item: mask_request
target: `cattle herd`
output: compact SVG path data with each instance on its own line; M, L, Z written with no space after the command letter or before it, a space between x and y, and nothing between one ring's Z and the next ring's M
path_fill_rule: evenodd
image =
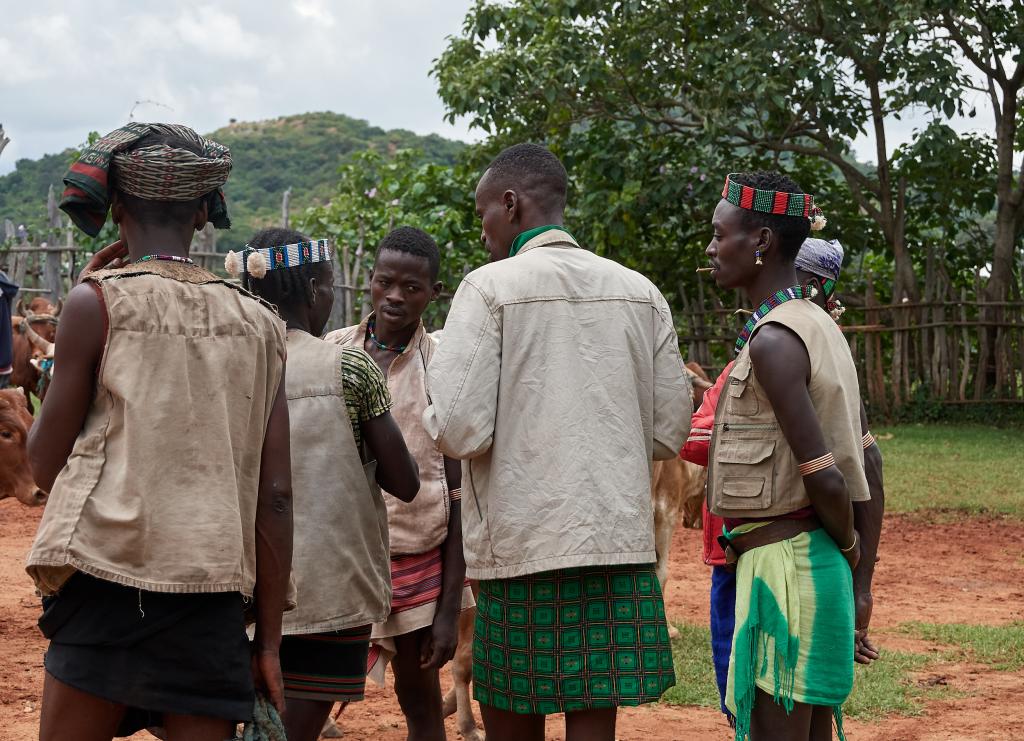
M38 505L46 502L46 494L35 485L28 463L26 449L27 436L33 421L33 395L40 400L44 398L53 369L54 341L62 303L53 304L43 298L34 298L27 307L19 300L16 315L12 318L13 340L13 352L11 388L0 390L0 500L11 495L26 505Z

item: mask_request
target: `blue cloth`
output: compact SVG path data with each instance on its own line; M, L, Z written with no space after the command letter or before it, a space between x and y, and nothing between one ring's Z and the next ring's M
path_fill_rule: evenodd
M722 712L729 716L725 704L727 677L735 623L736 577L734 572L730 572L724 566L713 566L710 599L710 625L712 653Z
M11 316L11 310L13 299L18 294L19 287L9 280L8 276L0 270L0 373L7 373L13 361L13 340Z

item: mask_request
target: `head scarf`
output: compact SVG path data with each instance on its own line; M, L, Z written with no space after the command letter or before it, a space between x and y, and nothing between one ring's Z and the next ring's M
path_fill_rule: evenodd
M795 267L823 278L838 281L844 256L843 246L836 240L827 240L816 238L808 238L803 243L795 260Z
M210 221L217 228L231 228L222 187L227 180L232 164L230 151L227 147L201 137L192 129L182 125L150 124L132 122L106 135L85 150L64 177L65 188L60 206L81 229L91 236L96 236L107 219L113 187L143 199L159 201L186 201L206 197ZM160 144L128 150L143 137L153 133L170 135L191 143L202 152L198 155L189 150Z

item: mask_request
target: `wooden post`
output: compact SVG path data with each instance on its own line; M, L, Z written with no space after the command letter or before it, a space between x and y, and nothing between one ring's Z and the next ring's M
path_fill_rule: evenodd
M289 186L284 192L282 196L281 217L281 227L285 229L289 229L290 215L289 213L290 209L290 197L293 189Z
M331 248L331 258L332 270L334 278L333 285L334 301L327 327L328 331L342 328L349 325L348 318L348 307L345 298L345 291L343 287L345 283L344 273L340 265L336 248L332 243Z
M0 153L1 155L6 146L10 143L10 139L5 134L2 123L0 125Z

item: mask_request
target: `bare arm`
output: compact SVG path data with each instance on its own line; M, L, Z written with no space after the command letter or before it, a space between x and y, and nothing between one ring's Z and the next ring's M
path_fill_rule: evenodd
M255 595L256 617L255 646L256 681L267 690L269 698L280 712L284 709L283 687L279 659L283 613L285 609L291 569L293 530L289 419L283 370L282 377L270 416L261 454L259 489L256 516L256 582Z
M453 501L450 508L447 536L441 546L442 564L442 587L431 633L430 645L424 647L420 661L424 668L438 669L453 658L457 645L457 627L462 605L462 597L466 569L462 543L461 518L461 501ZM445 457L445 472L449 491L461 488L461 461Z
M71 453L75 442L83 427L94 393L97 369L102 356L105 340L105 312L93 284L76 286L69 294L64 306L55 340L54 373L38 417L32 426L28 440L28 454L36 485L48 493Z
M795 333L778 324L770 323L762 328L751 342L750 353L754 371L774 410L782 431L798 462L807 462L829 453L819 421L807 389L810 370L810 360L805 346ZM852 504L844 477L836 466L832 465L802 479L814 509L825 529L842 550L853 544L855 535ZM853 569L856 565L857 548L852 548L845 556Z
M360 423L363 436L370 451L377 460L376 481L386 491L404 502L412 501L418 492L420 485L417 464L408 449L400 429L389 411L369 420Z
M877 555L884 512L884 495L882 457L878 446L873 443L864 450L865 471L871 500L853 503L855 524L861 540L861 558L853 574L853 580L856 608L856 625L858 640L857 660L862 664L878 658L878 652L866 637L873 607L872 582ZM862 433L866 434L869 429L865 409L861 403L861 419Z

